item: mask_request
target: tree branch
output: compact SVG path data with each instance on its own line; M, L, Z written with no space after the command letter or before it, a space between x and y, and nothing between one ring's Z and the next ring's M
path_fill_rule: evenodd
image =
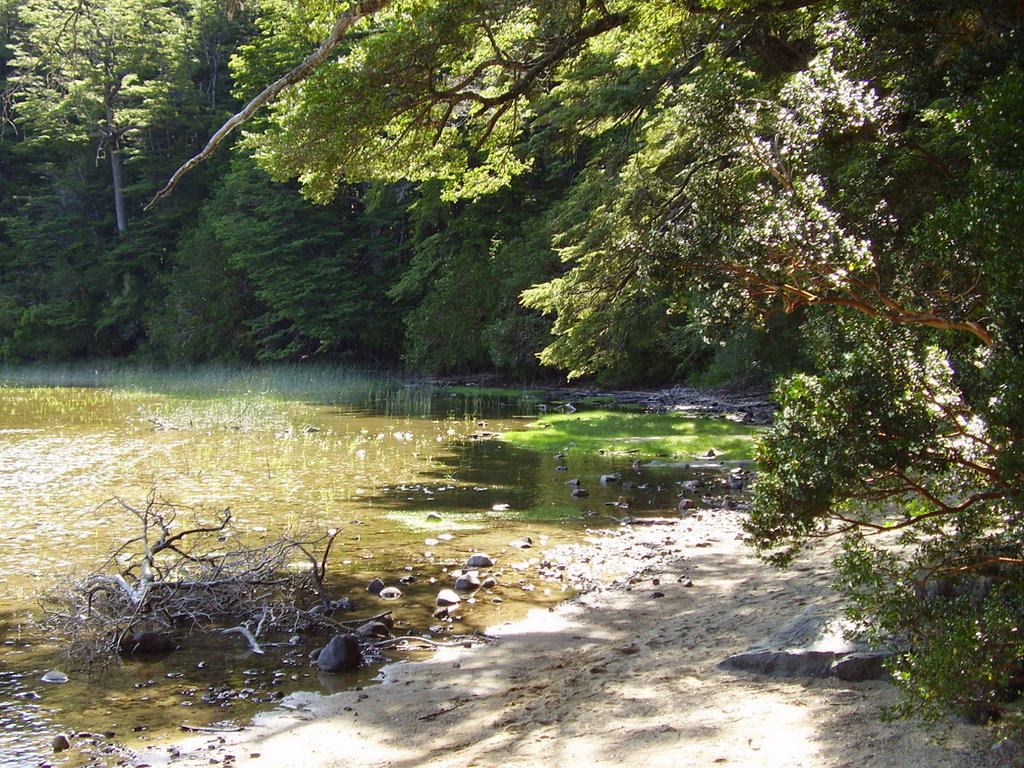
M275 100L285 88L305 80L318 67L322 64L339 45L350 28L363 18L374 15L389 4L391 0L364 0L355 3L337 19L330 34L318 48L298 65L258 94L240 111L227 120L211 137L203 150L186 162L175 171L163 188L158 191L144 208L147 212L163 199L169 196L182 177L199 164L209 158L230 134L238 127L251 119L258 110Z

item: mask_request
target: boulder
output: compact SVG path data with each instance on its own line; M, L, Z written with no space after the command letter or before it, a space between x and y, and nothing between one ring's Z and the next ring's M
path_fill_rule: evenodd
M366 587L367 592L372 594L379 595L385 587L384 582L378 578L374 578Z
M885 652L873 651L866 651L847 654L833 663L830 670L830 675L848 682L860 682L881 679L888 676L883 664L889 654Z
M884 675L882 662L889 652L872 650L847 638L848 623L835 618L832 612L812 606L782 627L768 640L743 652L731 655L718 664L721 668L779 677L806 677L821 678L832 676L851 682L878 678Z
M321 650L316 659L316 665L319 670L330 673L352 671L358 668L362 663L362 653L357 636L350 633L337 635Z
M778 677L805 677L822 678L827 677L836 658L836 654L831 651L817 651L802 649L751 649L728 657L719 664L720 668Z
M481 553L477 553L470 556L467 560L467 567L472 568L488 568L494 565L493 559L486 554Z

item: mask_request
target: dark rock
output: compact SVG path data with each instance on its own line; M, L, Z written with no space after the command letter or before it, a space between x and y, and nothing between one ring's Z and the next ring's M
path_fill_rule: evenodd
M831 675L848 682L860 682L881 679L887 676L884 666L885 659L890 655L885 652L867 651L848 654L840 658L832 664L830 671Z
M470 556L467 560L467 567L472 568L488 568L494 566L494 561L487 555L482 553L478 553Z
M718 664L720 668L778 677L807 677L822 678L827 677L836 658L835 652L794 649L775 650L762 649L748 651L732 655Z
M862 645L849 641L845 635L846 626L828 611L812 606L782 627L765 643L729 657L718 664L721 668L781 677L826 677L839 672L833 669L840 660L851 657L846 674L857 674L858 665L866 672L874 664L881 665L881 659L868 662L867 657L876 655ZM865 657L862 662L856 657Z
M457 592L472 592L478 590L481 586L482 582L477 571L471 570L463 573L458 576L455 581L454 588Z
M684 497L678 502L677 511L681 512L690 510L695 507L695 502L691 499Z
M360 626L355 630L355 634L360 637L387 638L390 636L390 627L382 621L370 621Z
M367 592L372 594L379 595L385 587L384 583L380 578L375 578L368 584L366 588Z
M616 474L611 474L609 475L602 475L600 478L600 483L603 484L617 483L620 479L620 476Z
M164 654L172 652L179 647L172 636L166 633L151 631L140 631L124 637L121 642L119 649L119 653L126 656L139 655Z
M317 668L324 672L337 672L352 671L358 668L362 662L362 652L356 635L349 633L337 635L321 650L316 659Z
M70 743L68 737L63 734L59 734L52 738L52 748L54 753L58 753L66 750L70 748Z
M481 588L486 589L491 589L497 586L497 580L492 577L488 577L483 580L481 584Z
M589 490L582 488L576 488L571 491L571 496L577 498L581 498L589 496Z

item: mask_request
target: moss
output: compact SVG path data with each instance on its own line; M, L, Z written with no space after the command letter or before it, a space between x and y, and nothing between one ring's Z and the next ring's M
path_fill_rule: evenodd
M523 430L504 434L501 438L509 443L532 449L556 452L566 450L608 454L627 454L642 458L667 457L690 458L705 456L712 450L717 458L732 460L752 458L757 429L727 419L709 418L696 418L678 414L643 414L604 410L594 410L569 414L552 414L543 416Z

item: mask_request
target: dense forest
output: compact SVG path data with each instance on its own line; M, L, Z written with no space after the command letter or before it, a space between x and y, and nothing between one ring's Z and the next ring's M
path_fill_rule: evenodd
M13 361L131 356L162 362L327 359L442 373L491 370L509 376L534 376L540 368L631 383L775 378L780 412L759 447L760 481L748 531L765 556L783 564L809 540L843 535L839 579L875 640L901 648L893 672L918 708L1007 718L1024 684L1024 447L1024 51L1020 0L400 0L257 0L0 0L0 77L5 95L0 158L0 360Z
M297 64L326 34L341 4L266 2L244 6L217 0L64 3L5 0L0 5L0 75L5 93L0 201L0 361L129 356L164 363L320 359L409 369L429 374L492 371L514 378L542 374L537 355L555 340L544 361L565 365L567 344L583 357L570 368L626 383L659 383L675 378L749 379L792 361L771 356L781 343L655 262L631 265L647 245L626 245L678 203L672 175L686 152L720 152L722 148L666 146L665 121L678 119L680 88L693 88L677 70L703 44L715 16L692 16L671 5L611 13L572 4L472 3L416 4L381 16L342 44L350 62L370 57L363 72L318 71L312 91L287 91L269 113L257 114L232 152L225 147L148 213L142 208L179 164L198 151L218 126L268 83ZM515 92L491 105L417 92L479 66L480 77ZM479 47L493 32L496 50L538 66L525 80L513 62L487 64ZM732 68L756 53L735 47L747 30L736 28L731 51L707 52ZM626 261L599 267L622 286L592 280L590 259ZM290 157L279 152L289 131L299 131ZM784 343L795 322L770 322ZM330 167L313 171L303 166L305 154Z

